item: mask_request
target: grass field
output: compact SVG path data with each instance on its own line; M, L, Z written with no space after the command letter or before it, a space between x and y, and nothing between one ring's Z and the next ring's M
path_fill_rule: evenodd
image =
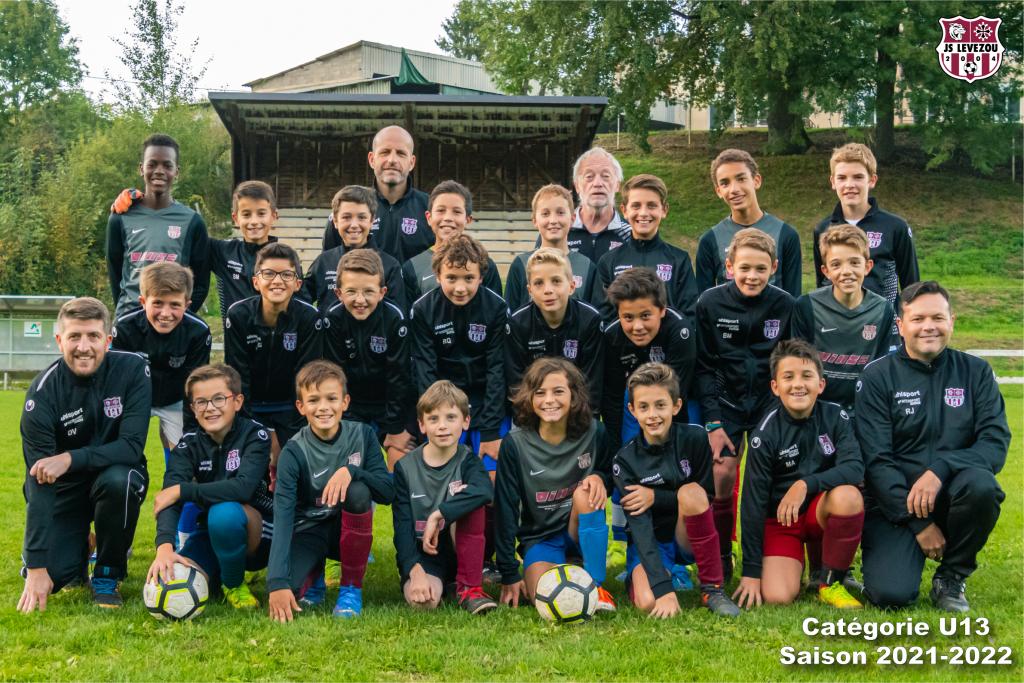
M912 619L930 624L934 635L922 638L894 637L871 642L850 638L814 638L802 635L801 622L811 616L824 620L851 617L806 598L787 608L764 608L727 622L698 607L696 594L686 594L683 615L670 622L652 622L627 606L621 583L609 582L620 603L620 612L583 626L562 628L545 625L532 608L504 609L485 617L472 617L451 606L432 614L414 613L403 604L395 570L388 507L378 509L373 550L377 561L369 567L363 618L339 623L326 613L307 615L287 626L272 623L262 614L239 615L223 604L212 604L197 621L179 624L158 623L145 612L140 595L145 572L153 555L152 491L143 508L128 579L122 587L128 605L117 613L97 612L83 588L55 595L46 613L22 616L14 608L23 583L17 575L25 509L20 491L24 471L17 428L23 393L0 392L0 467L0 609L0 680L347 680L731 680L1021 680L1024 631L1022 516L1024 391L1016 386L1003 389L1014 436L1007 465L999 478L1008 495L999 523L980 559L982 567L967 585L974 616L988 618L992 632L986 637L938 636L939 613L925 601L907 612L887 613L871 609L855 615L861 622ZM1007 646L1013 648L1012 666L875 666L875 646L936 646L940 652L951 646ZM867 667L784 666L778 661L781 646L869 652ZM163 460L154 431L146 448L154 483L162 480ZM256 594L266 602L262 584Z

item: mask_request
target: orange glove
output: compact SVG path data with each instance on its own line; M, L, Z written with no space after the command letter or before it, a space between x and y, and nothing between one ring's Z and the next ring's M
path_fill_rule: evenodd
M140 200L144 197L143 192L135 188L129 188L123 190L116 198L111 206L112 213L121 214L126 213L131 207L135 201Z

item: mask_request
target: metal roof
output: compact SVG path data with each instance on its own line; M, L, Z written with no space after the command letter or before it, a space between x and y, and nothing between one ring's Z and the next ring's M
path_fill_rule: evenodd
M62 305L75 297L69 295L0 295L0 312L11 313L22 311L45 312L59 310Z
M386 125L403 124L416 138L460 142L503 140L571 140L586 147L592 140L607 103L604 97L510 96L496 95L385 95L338 93L275 93L209 92L209 99L226 127L235 139L253 136L282 136L350 138L371 135Z

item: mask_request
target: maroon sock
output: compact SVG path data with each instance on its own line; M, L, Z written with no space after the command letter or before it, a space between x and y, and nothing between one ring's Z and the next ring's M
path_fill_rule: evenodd
M486 516L485 507L479 507L457 521L455 531L455 549L457 560L457 570L456 579L459 590L465 587L480 587L482 583L482 573L484 557L485 539L485 524Z
M863 523L865 515L863 511L853 515L829 515L826 521L822 545L822 557L823 565L826 569L844 572L849 569L861 540Z
M694 557L696 562L699 582L703 585L708 584L721 585L724 580L722 561L722 554L719 547L719 533L716 529L718 519L710 507L699 515L684 516L684 523Z
M811 540L806 543L806 551L809 571L813 572L821 568L822 564L822 544L821 540Z
M483 530L484 537L483 560L493 559L495 552L495 536L494 532L495 524L495 509L493 505L484 505L485 522Z
M731 496L732 504L732 528L729 537L732 541L737 541L738 502L740 496L741 470L742 460L737 460L736 473L733 489Z
M372 510L361 514L343 512L340 537L341 577L340 582L342 586L353 586L361 589L372 544L373 514Z
M712 504L714 526L717 532L718 538L720 556L731 555L732 549L731 540L733 531L735 516L733 510L733 498L731 496L724 498L714 498Z

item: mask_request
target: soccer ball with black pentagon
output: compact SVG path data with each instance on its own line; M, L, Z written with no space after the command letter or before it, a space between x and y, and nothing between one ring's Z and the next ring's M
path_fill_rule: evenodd
M144 602L149 612L157 619L184 620L193 618L202 612L207 602L209 593L206 578L195 568L176 562L173 567L174 577L170 582L164 582L163 577L158 577L158 583L146 583L143 592Z
M535 604L537 610L543 618L558 623L573 623L590 620L596 610L598 601L598 587L589 573L579 566L562 564L555 566L544 573L537 582Z

